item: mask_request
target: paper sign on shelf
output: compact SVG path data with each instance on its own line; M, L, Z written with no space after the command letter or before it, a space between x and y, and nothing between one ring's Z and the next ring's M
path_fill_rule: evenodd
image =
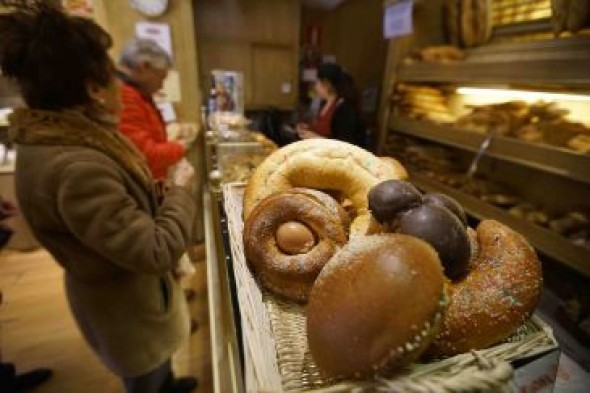
M164 82L162 90L155 94L155 101L159 103L162 102L169 102L176 103L181 101L181 89L179 72L176 70L169 70L167 77Z
M136 36L139 38L145 38L154 40L157 43L169 54L171 58L173 57L172 46L171 32L169 24L164 23L158 23L141 21L136 23Z
M173 106L172 103L168 102L161 102L163 103L158 103L157 106L160 111L165 122L168 123L174 122L177 119L175 111Z
M413 31L413 7L414 3L413 0L401 0L386 7L384 14L384 22L383 26L384 32L384 37L388 39L411 34Z

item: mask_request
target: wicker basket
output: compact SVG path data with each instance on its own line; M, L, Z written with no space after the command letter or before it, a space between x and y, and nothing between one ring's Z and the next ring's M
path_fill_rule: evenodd
M485 350L460 355L431 363L413 365L391 380L380 379L363 382L330 381L322 378L308 351L304 307L277 298L261 289L248 268L244 255L242 237L243 224L242 215L243 184L225 184L223 190L231 243L233 262L243 329L244 367L245 384L247 392L288 392L292 391L349 392L377 391L382 392L442 392L509 391L509 384L513 376L513 370L508 362L539 354L554 349L557 345L550 328L537 318L533 318L518 331L515 336L503 343Z

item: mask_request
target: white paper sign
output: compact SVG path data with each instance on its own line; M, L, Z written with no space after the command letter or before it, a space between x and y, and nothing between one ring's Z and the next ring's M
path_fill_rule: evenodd
M181 88L180 81L179 72L171 69L168 73L167 77L164 82L162 90L156 93L155 98L156 102L169 102L176 103L181 101Z
M166 102L162 103L158 103L157 106L161 113L163 118L166 123L170 123L176 120L176 114L173 106L172 103Z
M317 69L315 68L304 68L303 71L302 76L302 80L305 82L315 82L317 79Z
M170 26L164 23L160 23L148 22L143 21L136 23L136 36L139 38L145 38L154 40L157 43L169 54L171 58L173 57L172 46L171 33Z
M282 94L290 94L292 89L291 88L291 84L288 82L283 82L281 86L281 90Z
M387 7L384 13L384 37L387 39L411 34L413 31L413 22L412 18L413 14L413 0L400 0L400 1Z
M569 357L562 353L559 368L557 375L557 381L555 387L554 392L565 393L584 393L588 392L588 388L590 385L590 372L585 370L577 363Z
M530 363L516 369L513 384L513 392L518 393L552 393L556 379L560 358L560 350L555 350L546 354Z

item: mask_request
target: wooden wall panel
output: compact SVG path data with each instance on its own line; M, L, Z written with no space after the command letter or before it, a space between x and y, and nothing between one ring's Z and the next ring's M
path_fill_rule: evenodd
M296 80L286 77L288 75L295 75L297 70L292 60L292 49L272 46L257 45L253 47L253 56L252 69L257 71L253 73L253 85L254 85L252 101L255 106L263 106L269 101L278 107L289 107L292 102L296 99ZM290 91L287 93L282 91L282 86L285 82L290 84Z
M244 73L245 109L256 109L269 106L274 106L284 109L294 109L297 102L297 70L299 47L300 19L300 3L296 0L195 0L195 18L200 51L200 76L202 87L210 88L209 77L211 70L216 69L238 70ZM282 94L280 87L284 83L291 83L291 93ZM274 66L270 67L263 59L271 58Z
M268 42L274 42L278 44L292 45L298 43L300 20L300 6L297 1L285 0L264 0L257 2L258 6L254 7L252 20L253 24L252 28L255 36L255 41Z
M382 0L349 0L331 12L327 13L323 23L323 36L322 49L323 53L335 55L338 63L351 73L360 88L377 87L381 85L387 49L387 41L383 38L382 27L383 9Z

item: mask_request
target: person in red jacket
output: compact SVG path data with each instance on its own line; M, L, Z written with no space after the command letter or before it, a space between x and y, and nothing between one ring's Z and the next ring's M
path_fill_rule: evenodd
M184 156L189 141L182 140L174 141L168 141L165 123L159 111L152 98L155 93L161 89L171 66L171 60L167 52L158 45L154 40L134 38L125 45L120 58L120 71L119 75L123 83L121 93L123 108L121 115L119 129L124 134L132 141L145 156L153 176L156 180L164 180L167 176L169 168L179 162Z

